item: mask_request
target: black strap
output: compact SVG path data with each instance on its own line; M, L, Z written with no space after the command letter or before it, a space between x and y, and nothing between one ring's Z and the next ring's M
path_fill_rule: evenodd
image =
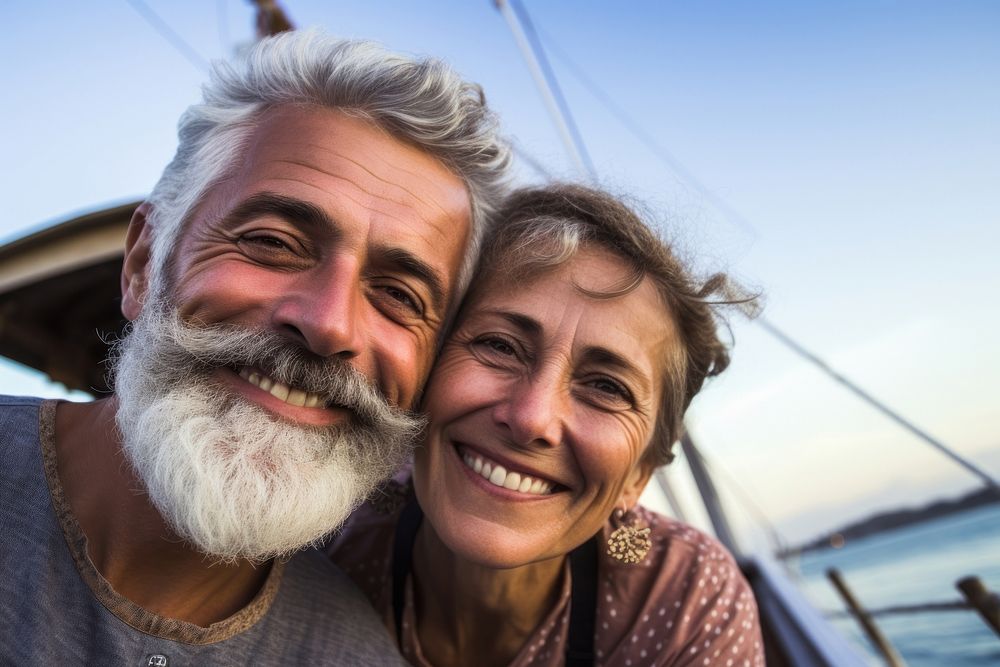
M570 621L565 661L566 667L588 667L594 664L595 659L594 652L595 622L597 603L597 558L598 543L596 537L579 546L570 553L571 583Z
M403 647L402 636L402 627L403 611L405 607L405 583L412 566L412 555L417 533L423 518L423 513L415 498L411 497L402 510L396 526L393 550L392 577L392 599L397 643L398 647Z
M595 621L597 602L597 537L581 545L570 553L571 589L569 630L565 661L566 667L589 667L594 664L594 649ZM423 518L423 512L413 497L403 509L396 527L393 551L392 576L392 597L395 626L398 646L402 646L402 622L405 605L405 583L412 566L412 555L417 533Z

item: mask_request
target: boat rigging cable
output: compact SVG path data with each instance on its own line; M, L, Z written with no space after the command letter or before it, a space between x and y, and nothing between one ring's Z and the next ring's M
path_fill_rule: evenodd
M958 453L954 449L928 433L847 378L815 354L776 327L760 315L755 321L766 332L796 354L804 359L902 427L939 451L980 479L989 488L1000 489L1000 483L988 473ZM581 69L563 52L555 51L590 92L655 156L671 170L687 182L732 220L744 228L754 231L749 222L725 202L713 194L667 150L663 148L636 122L610 99L609 95L582 73ZM494 0L497 6L504 15L519 45L525 40L516 24L516 15L508 5L516 7L516 14L523 17L526 25L531 25L527 12L518 0ZM525 58L534 75L538 60L545 62L541 43L532 29L535 41L528 46L538 53L525 53ZM535 75L536 83L547 100L553 94L546 90L546 78ZM579 150L571 150L571 155L584 151L582 141L579 141ZM559 110L550 105L550 113L557 115ZM549 70L550 78L555 82L555 75ZM567 107L565 117L571 118Z
M210 68L208 61L204 58L174 30L160 16L141 0L126 0L131 7L164 39L169 43L186 59L193 65L202 71L207 72Z
M553 72L527 13L518 3L506 0L494 0L496 6L506 20L515 40L540 91L565 148L581 174L594 183L597 179L597 173Z

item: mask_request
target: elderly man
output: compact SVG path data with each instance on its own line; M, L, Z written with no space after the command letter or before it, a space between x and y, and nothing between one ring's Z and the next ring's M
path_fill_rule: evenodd
M399 660L374 613L324 556L308 548L329 533L405 456L421 421L409 413L430 367L437 339L468 279L485 218L500 191L507 158L479 92L438 62L405 60L365 43L339 42L317 32L287 33L259 45L239 68L218 67L203 97L180 121L178 153L130 224L121 280L123 312L134 324L114 355L115 395L82 405L13 398L0 399L0 664L394 664Z

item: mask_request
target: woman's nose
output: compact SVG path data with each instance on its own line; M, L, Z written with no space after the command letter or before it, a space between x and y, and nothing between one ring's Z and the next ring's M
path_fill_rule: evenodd
M525 377L496 404L494 411L496 421L508 428L515 443L524 446L533 444L537 445L556 446L562 442L564 434L564 426L568 416L569 402L566 392L555 379L540 377Z
M303 273L295 288L281 298L272 313L272 323L279 331L293 338L306 349L320 357L339 357L347 361L363 353L364 307L366 300L358 263L345 257L326 270Z

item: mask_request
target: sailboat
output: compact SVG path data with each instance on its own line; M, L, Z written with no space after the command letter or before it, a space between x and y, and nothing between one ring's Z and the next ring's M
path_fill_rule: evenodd
M94 394L107 390L101 363L106 354L105 340L113 339L125 326L118 307L121 250L127 225L138 200L68 218L0 247L0 355L42 372L68 388ZM863 657L790 582L782 567L764 554L746 549L732 528L726 508L719 497L717 477L690 436L682 443L686 470L698 491L712 529L740 558L741 564L756 592L765 631L769 665L855 665L866 664ZM572 161L586 178L590 171L578 130L566 119L565 103L550 91L546 99ZM526 53L536 52L534 65L527 59L536 76L546 80L545 66L537 61L537 49L532 49L530 33L514 13L516 6L500 1L496 3ZM272 2L257 2L258 27L262 34L292 27L289 18ZM675 494L671 480L661 476L661 493L678 514L682 504L669 501ZM517 147L529 169L544 168L522 146ZM703 189L702 195L711 199L711 190Z

